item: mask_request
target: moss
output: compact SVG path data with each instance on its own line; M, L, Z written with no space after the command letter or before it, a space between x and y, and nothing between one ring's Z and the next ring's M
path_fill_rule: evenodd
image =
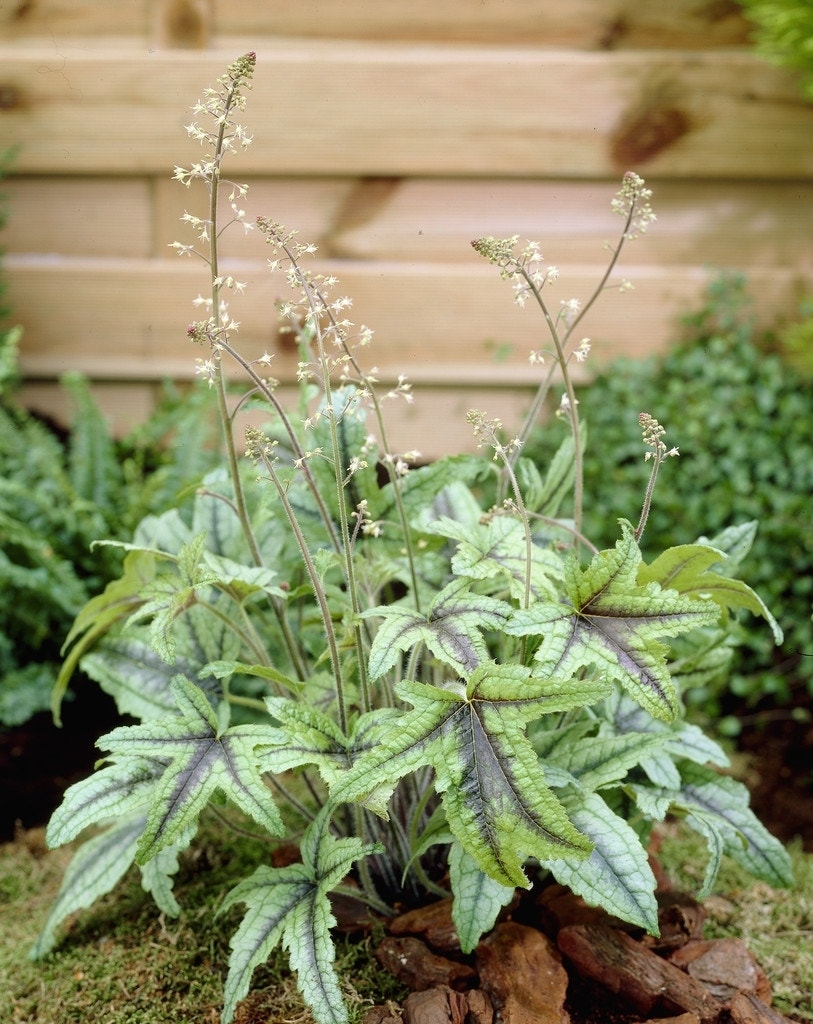
M268 843L231 833L220 822L209 823L182 862L175 889L183 911L177 921L161 915L141 887L137 873L131 873L115 892L75 917L60 947L44 961L32 963L26 955L45 920L71 853L70 849L46 852L41 829L20 834L16 842L0 846L0 1019L20 1024L81 1024L90 1019L105 1024L219 1024L223 985L229 954L229 939L240 918L239 908L214 921L213 912L227 890L270 854ZM284 955L280 952L255 973L251 994L239 1005L234 1024L285 1020L307 1024L313 1020L305 1009ZM375 963L373 940L351 941L337 940L338 965L353 1020L360 1021L370 1003L402 998L406 993Z

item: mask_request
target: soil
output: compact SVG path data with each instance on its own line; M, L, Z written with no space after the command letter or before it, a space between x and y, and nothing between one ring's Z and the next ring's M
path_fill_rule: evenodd
M795 706L774 709L766 707L742 716L744 726L737 745L744 757L744 779L751 793L751 804L756 814L771 832L785 843L799 836L806 851L813 851L813 720L811 698L804 694L797 698Z
M0 790L0 843L11 841L19 828L28 829L44 825L60 802L66 787L90 774L99 755L94 743L100 736L122 722L112 699L89 683L73 699L65 702L62 709L63 727L56 727L49 712L40 712L23 725L13 728L0 728L0 777L4 781Z

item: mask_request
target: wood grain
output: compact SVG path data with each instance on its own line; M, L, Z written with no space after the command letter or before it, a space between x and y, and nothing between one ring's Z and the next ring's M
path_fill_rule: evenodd
M17 177L3 182L2 189L8 214L8 221L2 236L2 246L7 252L79 256L147 257L154 254L153 235L153 207L151 181L145 178Z
M621 173L633 167L653 185L658 223L626 250L619 273L637 284L631 296L608 292L579 331L595 341L587 373L614 354L646 355L674 342L679 314L696 307L713 267L736 268L751 276L759 314L767 321L789 311L813 269L813 106L802 102L795 79L761 62L747 47L747 26L734 0L477 0L307 0L153 0L115 4L107 0L0 0L0 139L19 146L8 194L9 222L3 234L13 315L24 327L22 358L30 394L60 403L56 379L67 369L81 369L95 379L115 420L146 411L159 378L191 379L198 353L185 339L194 297L205 288L205 266L175 258L168 243L193 238L178 222L185 210L201 214L204 197L171 181L172 167L199 159L199 149L183 133L192 103L238 53L256 49L259 63L245 119L256 143L229 166L229 175L250 183L246 219L267 214L319 245L319 267L337 273L354 303L353 318L376 329L372 356L386 382L405 372L424 391L420 403L391 407L403 444L434 455L471 445L465 410L481 404L511 422L533 388L527 352L544 344L538 315L514 307L508 286L469 247L480 234L539 239L546 259L562 272L550 302L588 294L604 268L604 239L614 240L620 223L608 210ZM273 302L286 293L284 283L267 277L263 238L238 232L223 237L223 259L251 288L234 309L248 355L274 350L277 376L291 382L295 358L280 346Z
M82 37L93 39L105 36L105 40L137 35L143 38L147 35L150 23L148 5L144 3L112 3L108 0L5 0L0 6L0 25L4 38L16 41L47 38L55 40Z
M188 343L185 325L199 317L191 302L205 287L204 269L188 261L101 259L54 260L31 257L9 257L9 301L25 330L21 352L23 369L29 376L54 378L72 368L97 378L151 380L164 376L193 377L196 357L205 354ZM463 387L479 385L527 386L529 351L547 345L541 316L529 307L521 310L513 304L509 286L472 252L469 262L447 264L323 261L314 267L340 276L339 294L352 295L354 321L368 324L375 332L374 346L364 358L379 367L382 380L394 380L400 372L416 381ZM594 339L593 366L621 354L641 356L663 349L675 338L677 315L697 306L709 274L700 268L630 266L625 271L636 287L629 295L610 289L580 325L579 335ZM240 322L239 344L246 357L258 358L265 350L276 353L273 374L283 380L294 380L297 356L280 344L274 303L288 295L285 281L268 275L260 261L224 262L221 269L248 283L248 290L232 304L232 316ZM555 315L561 300L576 296L586 300L604 268L597 264L562 267L562 277L548 297ZM793 271L765 270L759 280L762 309L790 308L797 275Z
M232 173L281 175L577 177L613 177L632 166L653 176L793 179L813 175L813 108L802 101L792 80L749 54L732 51L587 53L574 51L297 40L260 48L251 103L256 140L248 153L232 162ZM222 71L226 54L177 50L148 53L48 49L20 50L0 48L0 124L4 137L19 145L18 171L32 173L165 174L168 167L196 159L198 148L184 138L182 128L190 104Z
M326 254L352 259L459 260L474 237L489 235L502 238L515 235L540 241L545 258L552 263L594 262L603 258L603 241L614 240L621 224L609 209L617 182L538 181L403 179L392 185L384 198L374 190L366 207L362 182L357 190L352 219L343 218L341 209L327 237L315 235ZM658 221L625 250L624 262L742 268L812 266L813 238L804 211L813 210L813 181L805 180L779 183L768 181L654 181L652 202Z
M11 39L22 39L52 34L70 37L96 37L112 34L147 35L152 21L174 17L176 23L193 23L196 16L209 16L220 39L243 35L256 40L260 36L276 36L510 43L604 49L631 47L720 47L745 44L748 28L736 3L671 0L668 4L651 0L631 4L625 0L481 0L474 4L469 0L387 0L383 3L371 3L367 0L308 0L278 0L264 5L253 0L154 0L150 3L112 3L108 0L7 0L0 8L0 24Z
M456 263L468 258L471 239L485 235L539 239L547 262L561 264L596 262L603 258L605 241L614 238L622 224L610 211L610 201L619 182L531 181L407 178L248 178L249 193L242 205L251 224L260 214L297 229L300 239L317 243L321 256L348 260ZM813 237L804 211L813 210L813 181L666 181L655 182L653 204L659 220L625 250L624 263L727 267L750 272L766 267L813 270ZM206 194L184 189L166 175L160 178L16 177L4 183L9 219L1 241L8 253L45 253L71 256L172 257L168 247L174 239L192 243L195 234L179 220L186 210L205 217ZM271 254L262 235L235 227L222 236L222 252L260 261Z

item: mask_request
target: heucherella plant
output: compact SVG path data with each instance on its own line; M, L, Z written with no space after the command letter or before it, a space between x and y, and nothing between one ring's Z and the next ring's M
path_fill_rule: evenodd
M412 398L406 379L384 390L361 362L372 332L351 322L336 281L307 269L313 248L270 219L256 221L270 248L270 268L285 275L293 293L280 312L300 347L300 400L288 409L269 373L272 357L245 358L230 305L244 287L220 267L221 205L227 194L231 221L242 222L246 186L226 182L223 160L251 138L237 121L256 66L252 53L238 59L194 109L203 122L187 129L206 151L200 162L174 171L179 183L207 189L208 213L186 217L198 240L175 248L209 267L209 290L188 336L206 349L198 366L214 393L224 424L225 466L202 481L190 516L173 509L143 520L126 550L123 574L83 608L67 640L68 653L55 701L78 662L139 724L121 726L100 739L101 768L69 789L47 828L50 846L71 842L90 825L97 829L78 849L33 955L53 949L62 920L110 890L133 863L164 914L179 914L172 879L204 813L247 816L275 842L299 834L301 860L283 867L262 864L223 898L218 913L242 904L247 911L232 940L222 1020L230 1022L256 968L282 943L317 1022L336 1024L348 1019L333 961L331 894L348 888L377 913L451 892L461 949L471 952L517 889L548 875L633 925L658 933L655 881L645 852L651 828L668 814L679 815L707 838L710 856L701 895L710 891L724 852L773 885L789 884L789 857L750 812L745 788L716 770L727 763L722 749L683 717L681 691L716 668L734 613L755 612L779 630L757 594L733 575L747 548L748 526L668 550L647 565L638 550L660 465L673 454L654 415L642 413L641 426L653 473L636 527L621 518L615 548L597 551L582 530L581 459L585 437L569 367L590 352L578 326L611 277L624 244L654 219L643 179L629 172L613 205L624 225L605 274L588 300L550 308L545 288L557 275L535 245L484 237L472 244L512 285L517 302L538 306L551 349L530 354L545 373L524 425L513 439L484 411L469 413L481 454L451 456L427 465L389 445L384 411L388 402ZM524 459L521 449L559 372L563 388L558 412L571 426L569 437L546 468ZM239 368L248 390L235 402L224 373L230 363ZM239 438L236 424L248 405L266 413Z

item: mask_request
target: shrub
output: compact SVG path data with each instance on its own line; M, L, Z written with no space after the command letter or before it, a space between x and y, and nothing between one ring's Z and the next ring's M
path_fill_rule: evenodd
M801 298L798 306L797 315L780 324L771 340L772 347L785 363L795 369L803 377L813 380L813 294L807 294Z

